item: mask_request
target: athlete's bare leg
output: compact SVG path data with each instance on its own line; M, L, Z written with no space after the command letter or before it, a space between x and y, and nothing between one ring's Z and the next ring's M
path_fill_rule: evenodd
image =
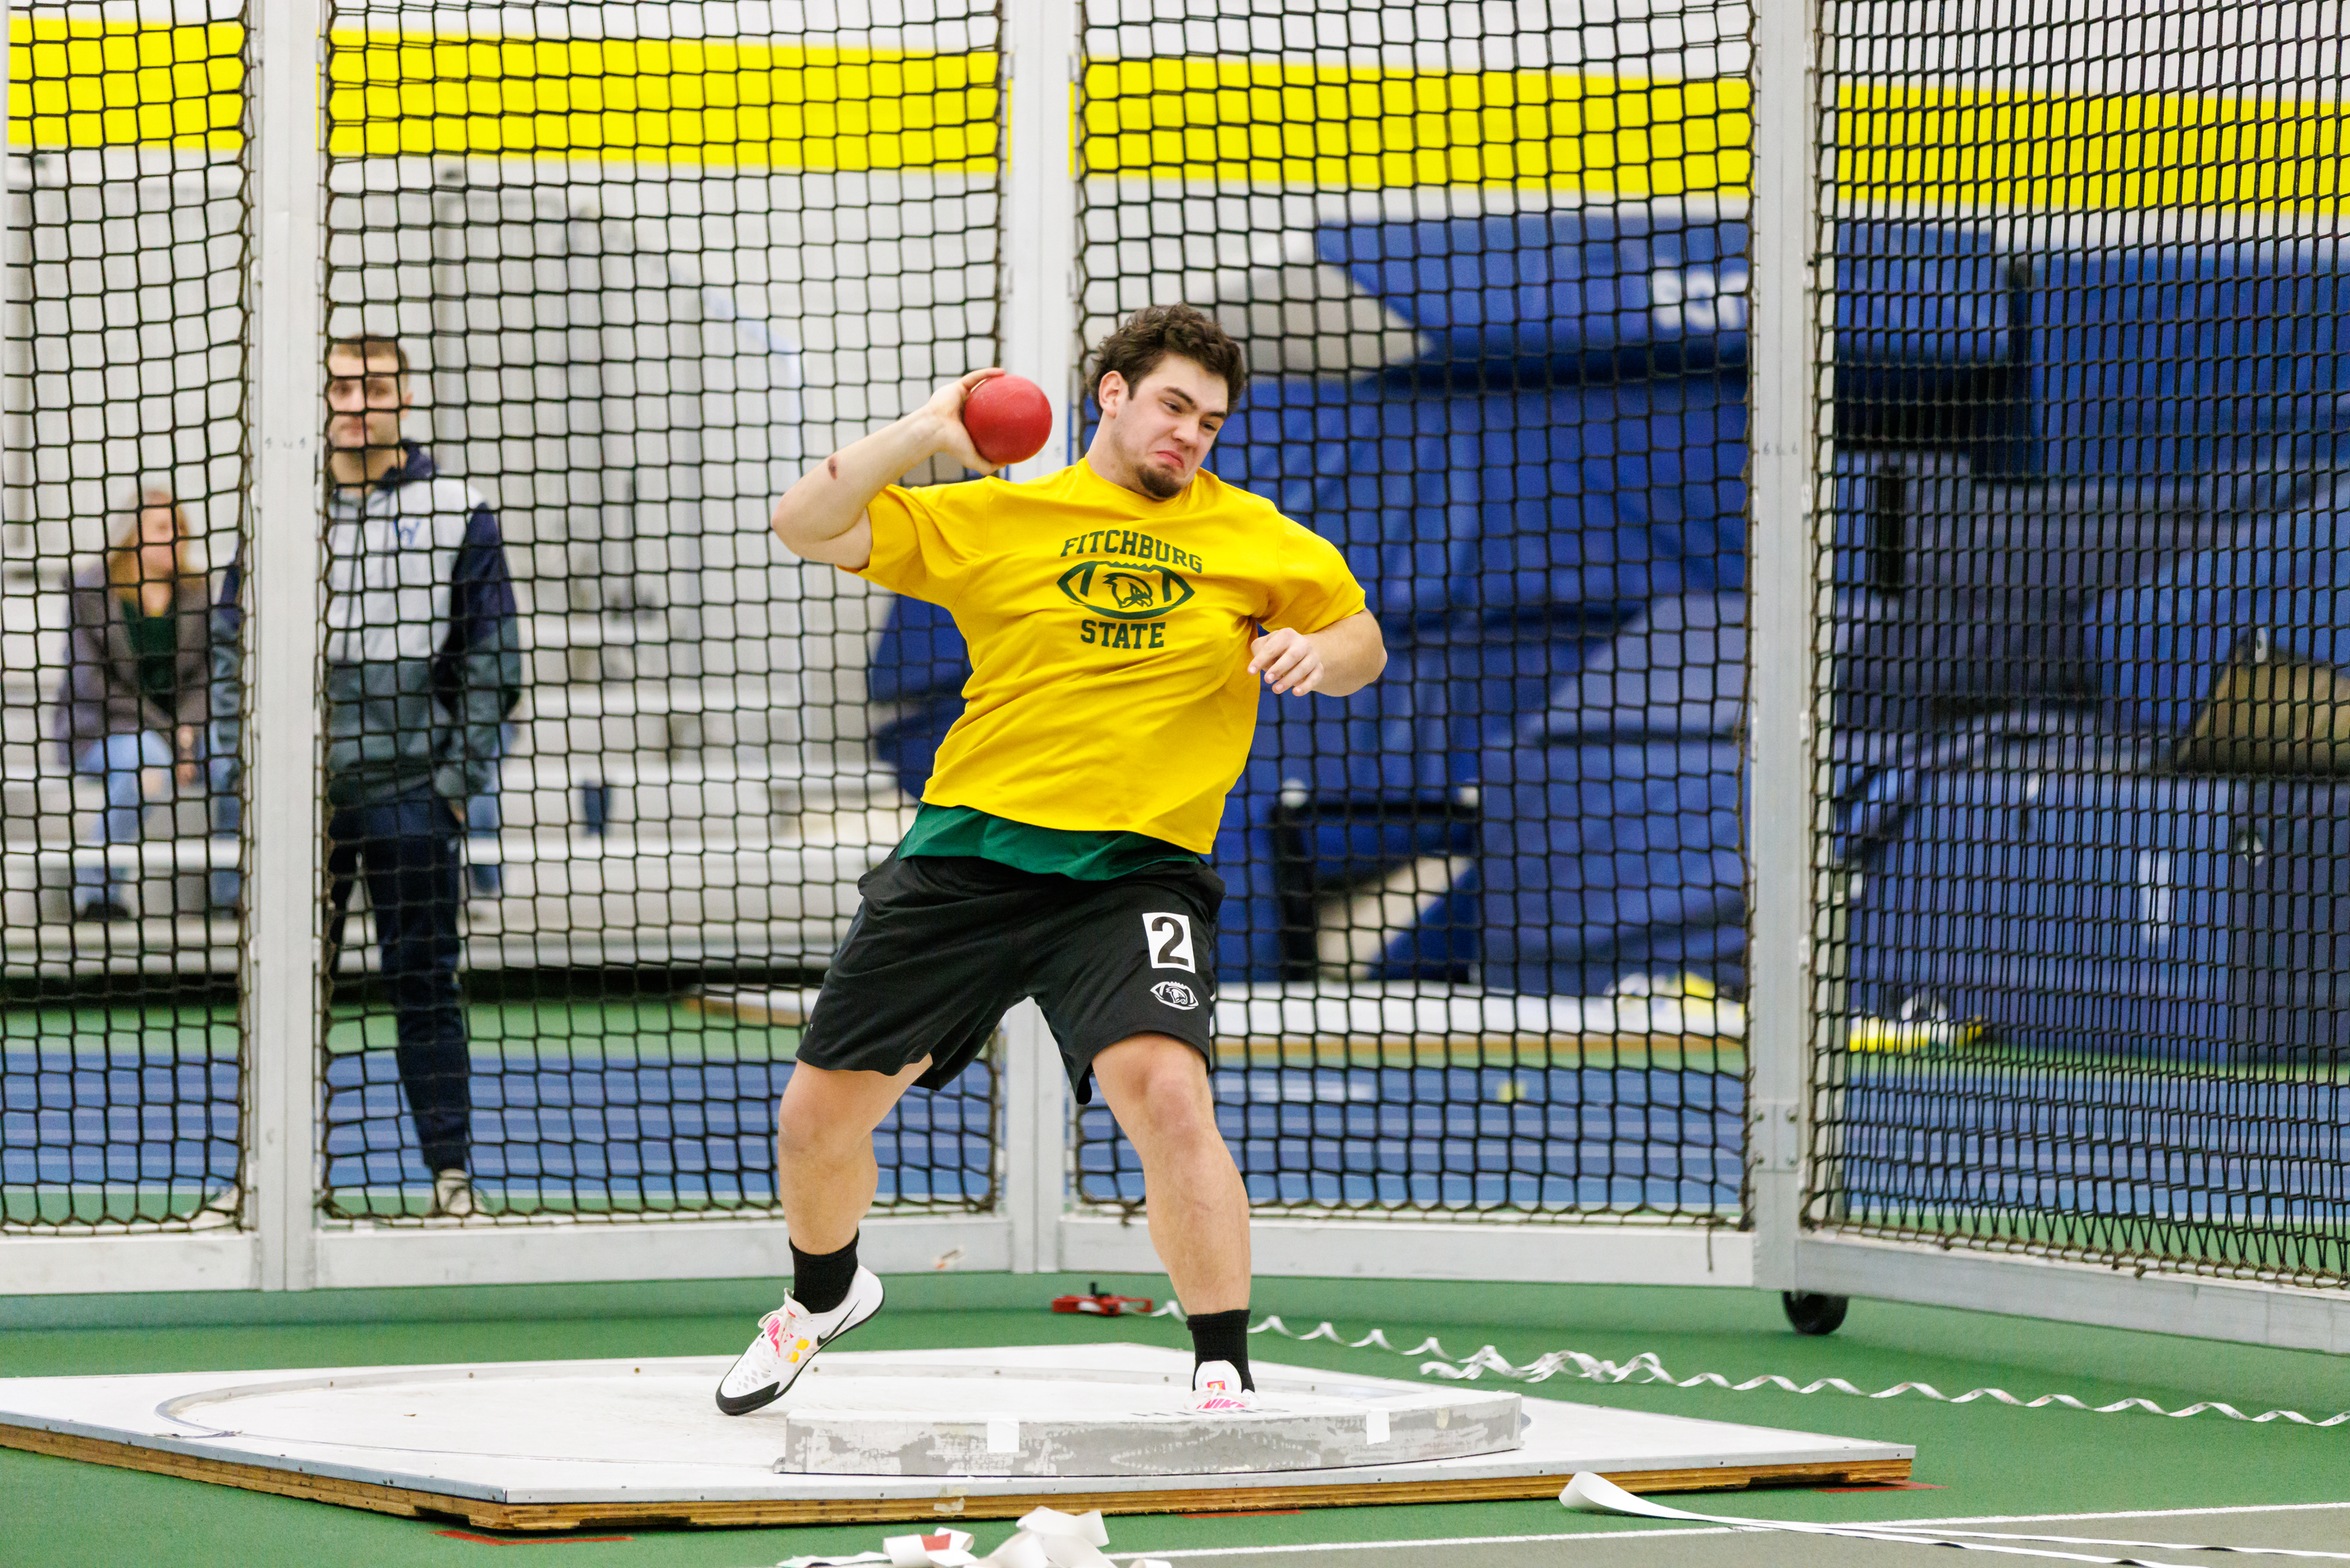
M1201 1055L1191 1046L1166 1035L1140 1034L1119 1042L1097 1055L1092 1069L1111 1111L1136 1150L1143 1165L1149 1232L1186 1314L1216 1313L1248 1306L1251 1263L1246 1189L1218 1128L1208 1073Z
M831 1253L850 1244L874 1198L879 1178L871 1137L881 1120L929 1066L927 1057L895 1074L795 1065L781 1097L778 1115L778 1192L792 1243L807 1253Z

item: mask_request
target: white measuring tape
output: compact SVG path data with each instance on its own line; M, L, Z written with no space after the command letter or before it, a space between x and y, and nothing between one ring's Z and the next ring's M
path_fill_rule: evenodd
M1877 1400L1911 1395L1956 1406L1982 1400L2024 1409L2055 1407L2104 1414L2138 1411L2179 1420L2211 1412L2255 1425L2281 1421L2320 1429L2350 1424L2350 1410L2319 1419L2294 1410L2274 1409L2252 1416L2223 1401L2202 1401L2174 1411L2139 1396L2094 1406L2067 1394L2045 1394L2027 1401L1999 1388L1978 1388L1951 1396L1924 1382L1906 1382L1871 1393L1841 1378L1822 1378L1804 1385L1774 1373L1735 1382L1712 1371L1676 1378L1654 1353L1642 1353L1621 1364L1573 1350L1552 1351L1524 1364L1513 1364L1489 1343L1466 1357L1453 1356L1432 1334L1410 1349L1398 1348L1376 1327L1360 1339L1346 1340L1327 1319L1302 1334L1290 1329L1278 1315L1270 1315L1251 1327L1251 1334L1273 1334L1302 1343L1323 1339L1350 1349L1376 1349L1407 1357L1426 1357L1419 1369L1422 1374L1453 1380L1476 1380L1488 1374L1512 1381L1539 1383L1562 1377L1608 1384L1666 1383L1678 1388L1714 1387L1737 1393L1768 1387L1800 1395L1830 1392ZM1170 1301L1152 1316L1181 1316L1180 1308Z
M1560 1494L1560 1501L1571 1510L1770 1532L1830 1536L2134 1568L2191 1568L2186 1564L2137 1556L2115 1556L2047 1549L2053 1547L2098 1547L2179 1552L2222 1553L2350 1562L2350 1553L2306 1549L2164 1542L1970 1530L1946 1524L1909 1525L1895 1522L1837 1525L1704 1514L1673 1508L1629 1493L1595 1473L1582 1472L1575 1475Z

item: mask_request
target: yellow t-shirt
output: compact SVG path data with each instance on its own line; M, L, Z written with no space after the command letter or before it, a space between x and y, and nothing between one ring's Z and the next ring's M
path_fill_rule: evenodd
M1365 596L1337 549L1260 498L1201 471L1179 497L1161 503L1109 483L1081 461L1051 476L1018 485L994 478L937 487L885 489L868 508L874 552L860 576L948 610L969 645L973 667L964 712L945 736L923 798L1047 828L1138 832L1204 854L1211 849L1225 798L1245 764L1262 683L1246 669L1258 628L1315 632L1365 608Z

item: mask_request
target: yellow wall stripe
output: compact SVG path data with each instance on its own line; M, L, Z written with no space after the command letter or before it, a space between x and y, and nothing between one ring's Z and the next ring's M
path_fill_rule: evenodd
M14 147L73 148L131 145L226 150L242 147L244 29L237 23L182 25L14 15L9 24L9 144Z
M1423 71L1323 66L1215 58L1158 58L1091 63L1084 72L1083 165L1089 174L1362 189L1431 185L1507 186L1637 196L1742 192L1749 182L1749 88L1743 79L1666 82L1580 73Z
M992 172L998 155L999 61L991 51L945 55L694 40L562 40L340 31L330 35L327 70L328 148L338 156L409 154L576 157L811 170L919 169L937 172ZM9 143L36 149L136 145L233 151L243 145L244 30L236 24L194 26L76 19L12 17Z
M930 54L796 47L708 40L612 40L474 39L371 33L331 36L328 58L328 146L336 155L438 154L618 157L639 161L818 170L922 169L937 172L993 172L998 154L998 58L994 53Z
M565 40L338 32L328 53L329 148L340 156L419 154L557 157L780 169L993 173L1000 155L998 56L810 48L717 40ZM1746 195L1750 180L1751 100L1742 78L1677 82L1589 73L1417 71L1202 57L1090 62L1081 110L1083 168L1091 175L1350 190L1478 185L1619 196ZM1951 209L2235 208L2333 214L2344 210L2350 107L2318 100L2175 94L2056 94L1905 85L1850 85L1839 102L1837 177L1845 199ZM237 24L181 25L17 15L10 20L10 145L49 148L139 145L233 151L243 145L245 33Z
M1840 194L1850 200L2006 210L2100 210L2185 207L2335 214L2343 211L2347 184L2341 159L2350 149L2350 106L2321 100L2178 94L2065 94L1902 86L1846 89L1839 102L1837 175Z

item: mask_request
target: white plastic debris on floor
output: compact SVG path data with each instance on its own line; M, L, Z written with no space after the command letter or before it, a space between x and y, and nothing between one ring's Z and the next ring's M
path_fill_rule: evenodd
M832 1568L836 1565L885 1564L892 1568L1114 1568L1101 1549L1108 1544L1108 1532L1099 1510L1074 1516L1043 1506L1018 1519L1015 1533L985 1557L973 1554L974 1536L959 1529L884 1538L881 1550L844 1555L806 1555L785 1559L777 1568ZM1171 1568L1162 1558L1133 1559L1126 1568Z

